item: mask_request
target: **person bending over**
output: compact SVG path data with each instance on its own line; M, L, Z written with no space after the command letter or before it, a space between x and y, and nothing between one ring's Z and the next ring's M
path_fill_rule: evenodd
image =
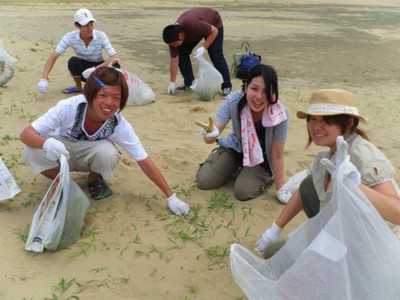
M181 14L175 23L165 27L163 31L163 39L165 43L169 45L170 55L170 83L167 90L167 94L175 94L175 91L180 91L189 90L194 80L194 78L190 55L195 47L204 39L204 44L195 51L195 58L202 57L207 50L214 67L220 72L223 78L223 82L221 85L221 93L222 97L226 97L231 91L232 87L229 70L223 52L224 29L221 17L218 11L207 7L199 7L190 9ZM176 88L176 82L178 67L184 79L184 84Z

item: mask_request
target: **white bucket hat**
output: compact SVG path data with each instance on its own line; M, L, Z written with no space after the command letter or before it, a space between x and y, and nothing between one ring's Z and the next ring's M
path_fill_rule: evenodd
M81 24L79 25L83 26L87 25L89 22L93 21L94 22L96 21L93 16L91 12L88 9L82 8L75 13L74 18L75 22Z
M350 92L344 90L338 89L324 89L322 90L318 90L312 93L310 104L306 112L302 111L297 111L297 117L301 119L306 119L309 115L318 116L325 116L338 115L343 114L352 116L358 119L363 122L367 122L367 119L359 115L356 105L357 100L355 95Z

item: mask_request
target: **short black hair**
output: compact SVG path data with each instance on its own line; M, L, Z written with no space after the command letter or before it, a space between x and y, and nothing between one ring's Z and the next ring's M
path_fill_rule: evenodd
M169 44L179 40L179 34L183 32L183 31L182 27L176 24L172 24L165 27L163 31L163 39L166 44Z

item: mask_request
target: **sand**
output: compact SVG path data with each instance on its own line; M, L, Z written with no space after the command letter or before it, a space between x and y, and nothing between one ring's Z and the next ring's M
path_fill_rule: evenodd
M0 91L1 156L23 191L11 200L0 202L0 256L0 299L82 299L246 299L233 279L229 264L229 248L232 243L239 243L250 249L261 234L273 221L283 206L276 201L273 187L256 199L246 202L235 201L231 182L217 190L201 191L194 186L196 170L216 145L205 145L194 120L205 121L217 111L223 100L218 96L209 102L201 101L193 92L171 96L166 94L169 78L168 50L161 37L162 28L174 21L184 9L210 3L203 1L129 1L107 2L89 1L78 4L61 1L14 1L0 1L1 37L8 53L19 60L14 77ZM188 217L177 217L167 210L164 196L144 175L136 163L124 153L122 161L114 170L114 177L108 182L115 193L112 197L92 203L87 212L81 238L76 244L59 251L34 254L24 250L24 241L34 213L51 182L42 176L33 176L21 159L22 144L18 138L20 131L33 120L66 96L60 90L72 84L65 64L72 53L71 49L58 60L50 76L48 95L41 94L36 89L45 61L65 32L73 30L73 14L81 7L89 8L97 20L94 28L105 31L120 56L122 68L135 73L155 91L156 101L150 105L125 107L123 114L131 123L148 152L177 194L192 207ZM295 111L306 108L311 92L321 88L342 88L354 92L359 99L359 111L370 121L362 127L397 168L400 164L398 132L400 64L400 35L398 28L400 9L398 1L391 0L345 1L220 1L213 2L223 17L225 32L224 52L229 65L242 41L248 41L252 49L262 56L262 61L275 67L279 76L281 100L289 110L289 135L285 148L285 179L307 167L320 148L314 146L304 149L307 137L304 120L296 119ZM303 213L285 228L284 236L306 220ZM73 173L73 177L87 194L86 175ZM233 78L234 91L241 88L241 81Z

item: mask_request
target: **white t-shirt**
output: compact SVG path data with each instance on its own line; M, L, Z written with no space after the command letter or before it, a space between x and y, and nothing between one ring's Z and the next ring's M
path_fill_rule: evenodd
M105 33L97 30L93 30L93 39L87 47L84 42L80 38L80 31L76 30L65 34L57 46L55 51L63 55L70 46L75 52L75 54L78 58L92 62L99 62L105 60L102 55L102 48L106 51L109 56L116 54L115 50L112 46Z
M55 131L55 134L73 140L93 140L106 139L113 143L117 144L123 148L135 161L140 161L149 157L129 122L119 113L114 114L110 119L106 121L98 131L92 135L87 134L83 126L86 115L87 102L84 95L78 95L67 99L59 101L56 106L49 109L48 112L41 116L31 124L38 133L43 136L47 136L50 132Z

